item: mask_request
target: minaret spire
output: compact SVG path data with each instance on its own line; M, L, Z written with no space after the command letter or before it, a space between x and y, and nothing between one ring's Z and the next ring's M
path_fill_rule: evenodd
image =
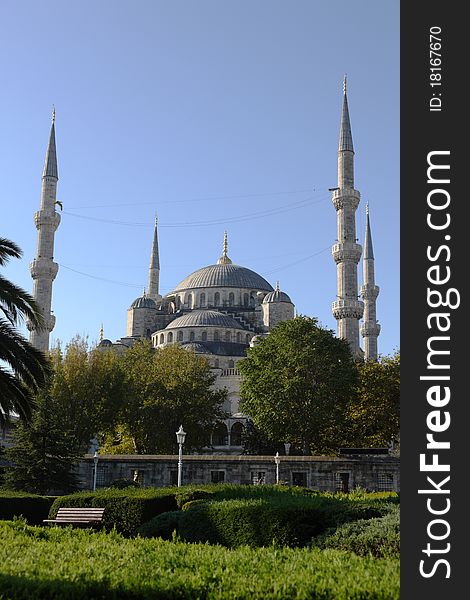
M337 213L337 240L332 249L332 254L337 266L337 299L333 302L332 311L338 322L338 336L348 341L353 355L359 357L361 353L359 341L359 320L363 314L363 303L358 298L357 266L363 250L356 239L355 213L360 201L360 193L354 189L354 153L347 96L347 82L345 76L343 84L343 100L338 152L338 186L333 192L332 200Z
M378 355L377 340L381 328L377 321L376 314L376 300L379 293L379 287L375 285L375 280L374 257L370 224L369 211L369 206L367 203L366 208L366 219L365 236L363 260L363 273L364 283L361 289L361 296L364 301L364 321L361 327L361 333L364 339L364 360L377 361Z
M159 257L158 234L158 221L157 214L155 214L154 231L150 260L149 273L148 292L147 296L156 302L160 301L162 297L159 293L159 284L160 264Z
M35 225L38 231L37 252L36 258L30 263L30 270L33 281L33 296L43 316L44 324L41 329L35 329L31 323L27 323L30 334L30 343L42 352L47 352L49 348L49 336L55 324L55 317L51 312L52 298L52 285L58 271L58 264L53 261L54 249L54 236L60 222L60 216L55 210L58 176L55 134L55 108L53 108L51 128L42 177L42 185L40 209L34 216Z

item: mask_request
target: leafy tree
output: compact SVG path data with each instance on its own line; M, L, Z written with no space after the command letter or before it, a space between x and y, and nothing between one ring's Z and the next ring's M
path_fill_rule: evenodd
M181 424L187 433L185 448L198 448L207 444L210 431L216 421L223 417L221 407L226 395L225 390L212 390L215 379L207 360L177 345L173 345L157 350L153 350L149 341L139 341L121 356L122 366L126 375L126 397L121 410L121 424L126 426L133 440L135 450L141 454L162 453L174 453L177 447L175 434Z
M51 357L54 373L50 394L54 400L57 412L56 417L63 427L71 432L74 438L77 451L84 452L88 449L90 440L97 434L110 429L115 425L118 412L124 399L124 376L118 355L110 349L90 349L86 340L76 336L67 346L63 354L59 346L51 353Z
M250 415L256 427L265 434L268 439L274 442L289 442L295 447L303 448L304 454L329 452L344 443L341 434L347 418L347 409L357 381L357 370L347 342L336 337L332 331L319 326L316 319L302 316L279 324L254 347L249 350L247 358L237 363L242 375L241 394L242 398L241 409Z
M359 376L357 391L357 395L350 407L351 427L351 433L356 446L373 447L388 446L392 440L397 440L399 436L400 400L400 355L397 353L390 357L383 357L377 362L368 361L357 365Z
M15 445L6 450L6 454L12 465L6 468L5 482L6 486L15 489L43 495L49 492L59 492L66 493L74 491L78 488L78 481L72 467L79 457L76 451L73 436L57 421L55 404L48 391L41 391L36 398L36 404L30 423L25 423L19 420L15 432Z
M0 275L0 425L4 425L8 420L9 413L15 412L26 420L30 418L33 405L33 393L44 385L48 374L48 361L44 354L36 349L17 331L16 327L26 318L35 326L39 327L43 322L40 312L33 298L26 292ZM15 243L4 238L0 238L0 266L4 266L10 258L20 258L22 254L21 250Z

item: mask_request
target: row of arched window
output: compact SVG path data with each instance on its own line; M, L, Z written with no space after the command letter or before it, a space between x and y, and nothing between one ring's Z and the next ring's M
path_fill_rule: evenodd
M249 344L251 337L249 333L245 334L241 332L233 332L229 331L221 332L217 330L213 332L213 341L220 341L242 343ZM196 341L196 335L194 331L189 331L189 338L185 338L184 330L179 330L175 332L171 331L158 334L158 338L157 342L159 344L188 341ZM200 339L202 341L208 341L208 331L202 331Z
M247 308L249 307L253 308L256 303L256 297L255 292L245 293L238 300L239 304L236 304L235 293L231 291L226 298L222 298L221 292L215 292L213 302L208 303L208 298L205 292L202 292L198 294L189 293L184 300L184 295L178 295L175 301L177 310L181 309L181 304L185 303L190 308L205 308L209 306L219 307L224 306L234 306L241 305Z
M225 423L219 423L214 429L212 433L211 440L213 446L223 446L227 445L234 446L242 446L242 441L243 425L239 422L235 422L230 429L230 433Z

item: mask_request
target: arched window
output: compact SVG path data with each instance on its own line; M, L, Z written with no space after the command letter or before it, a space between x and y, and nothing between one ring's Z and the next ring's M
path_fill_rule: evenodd
M229 295L229 306L234 306L235 302L235 297L233 292L230 292Z
M193 331L191 331L189 337L190 341L194 341L195 339L195 332Z
M225 334L225 340L226 342L230 342L231 340L231 333L230 331L226 331Z
M226 425L223 423L218 423L214 429L212 435L212 446L221 446L228 445L228 431Z
M219 368L219 359L215 359L214 364L214 368Z
M246 344L249 344L250 340L250 334L246 334Z
M234 362L233 360L229 360L228 363L228 368L234 368Z
M204 307L206 303L206 297L205 293L201 293L199 299L199 303L200 307Z
M219 306L220 304L220 293L218 292L216 292L214 296L214 302L215 306Z
M179 310L181 305L181 300L179 296L177 296L175 300L176 309Z
M202 334L202 341L207 341L207 331L203 331Z
M189 308L192 308L193 297L191 293L189 293L187 299L187 303Z
M173 333L171 332L169 332L167 338L167 342L169 343L173 342Z
M216 331L214 333L214 341L219 341L219 333L220 332Z
M239 332L237 332L237 343L241 343L241 333Z
M253 308L255 307L256 302L255 297L253 291L250 296L250 307Z
M248 307L249 305L249 297L248 293L244 293L243 299L243 303L245 307Z
M242 439L243 427L242 423L238 422L234 423L231 429L231 434L230 439L232 447L233 446L242 446Z
M158 343L163 344L164 342L164 334L162 334L164 333L160 334L160 342Z
M181 342L183 341L183 331L179 330L181 331L178 331L177 336L177 340Z

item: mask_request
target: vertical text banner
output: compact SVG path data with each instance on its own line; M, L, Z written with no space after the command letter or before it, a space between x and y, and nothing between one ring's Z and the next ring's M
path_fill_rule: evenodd
M468 557L470 478L470 434L468 380L470 376L470 326L466 311L470 256L470 186L464 186L464 178L470 176L470 75L468 39L462 5L456 2L401 3L401 345L402 373L401 402L401 589L404 600L419 598L435 599L467 597Z

